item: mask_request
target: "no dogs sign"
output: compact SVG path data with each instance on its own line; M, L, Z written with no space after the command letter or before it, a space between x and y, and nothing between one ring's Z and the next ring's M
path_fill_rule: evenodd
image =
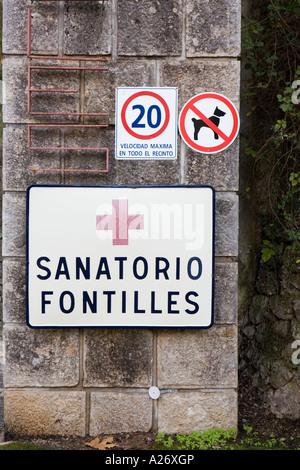
M174 160L177 155L177 88L131 88L123 87L116 90L116 159L127 160Z
M221 152L231 145L237 136L239 129L239 118L237 110L231 101L222 95L215 93L202 93L191 98L184 106L180 114L179 121L179 128L181 136L187 145L194 150L201 153L209 154Z

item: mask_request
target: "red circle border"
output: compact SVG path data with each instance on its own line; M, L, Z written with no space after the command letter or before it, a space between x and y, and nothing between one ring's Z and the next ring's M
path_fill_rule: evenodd
M138 139L147 140L155 138L162 134L166 129L169 123L170 119L170 111L168 106L166 102L162 97L155 93L150 91L140 91L129 97L125 102L122 108L121 113L121 120L124 127L127 132L132 136ZM149 135L141 135L136 133L131 130L126 121L125 116L128 105L137 97L142 96L151 96L159 100L163 106L165 111L166 116L165 117L165 121L163 125L156 133Z
M197 151L210 154L219 152L230 146L236 137L239 129L239 117L236 109L229 99L217 93L202 93L191 98L184 106L180 114L179 121L179 128L181 136L188 146ZM233 128L227 140L218 146L211 148L201 146L196 144L188 135L184 126L185 122L186 115L188 111L190 106L199 101L206 98L212 98L217 99L224 103L230 110L232 114L233 120Z

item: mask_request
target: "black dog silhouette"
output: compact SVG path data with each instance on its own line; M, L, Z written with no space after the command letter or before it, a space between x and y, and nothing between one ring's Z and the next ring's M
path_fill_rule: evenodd
M198 136L199 132L202 127L210 127L201 119L197 119L193 118L192 120L194 124L194 140L198 140ZM220 117L224 116L226 113L218 108L216 106L213 116L209 117L209 120L218 127L219 127ZM214 138L218 140L219 136L215 131L214 133Z

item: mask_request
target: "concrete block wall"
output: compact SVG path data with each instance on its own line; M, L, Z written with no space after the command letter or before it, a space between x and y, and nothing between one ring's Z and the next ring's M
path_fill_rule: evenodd
M215 155L206 155L193 152L178 138L178 158L174 161L115 161L114 156L114 126L115 88L121 86L178 87L179 112L188 99L201 92L214 91L225 95L239 108L240 65L238 59L240 48L240 0L106 0L102 2L6 0L4 4L3 63L4 98L3 115L5 124L3 158L3 292L5 357L4 384L5 427L7 432L18 435L86 435L138 431L188 432L216 427L237 427L237 284L238 228L238 175L239 145L238 138L227 150ZM210 184L216 189L215 325L209 330L127 329L66 329L32 330L26 324L26 258L26 187L35 184L118 185L146 185ZM82 168L83 158L85 168L103 169L106 161L101 154L51 150L28 150L28 124L51 123L104 123L109 125L96 133L87 127L83 140L91 145L110 147L109 173L93 173L29 171L29 168ZM106 112L108 117L49 116L29 115L27 107L28 64L62 64L54 56L106 57L108 71L58 71L54 72L34 71L31 86L76 88L80 90L76 95L33 96L32 106L35 111ZM53 128L33 131L34 145L41 146L76 145L82 137L72 129ZM27 58L27 10L30 6L32 27L31 50L33 54L54 55L53 60L42 61ZM154 384L163 392L157 400L151 399L147 391ZM79 66L79 60L68 62Z

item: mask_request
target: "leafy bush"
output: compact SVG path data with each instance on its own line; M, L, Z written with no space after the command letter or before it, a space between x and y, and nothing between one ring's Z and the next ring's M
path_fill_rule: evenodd
M294 260L300 263L300 235L299 231L300 213L300 46L299 26L300 22L300 0L257 0L251 18L245 18L243 23L242 46L242 59L245 69L250 72L250 78L247 80L245 98L248 104L248 116L251 130L244 143L245 153L254 158L254 179L256 188L253 198L259 207L263 206L261 227L263 244L262 258L265 262L277 253L273 245L286 246L295 252Z

